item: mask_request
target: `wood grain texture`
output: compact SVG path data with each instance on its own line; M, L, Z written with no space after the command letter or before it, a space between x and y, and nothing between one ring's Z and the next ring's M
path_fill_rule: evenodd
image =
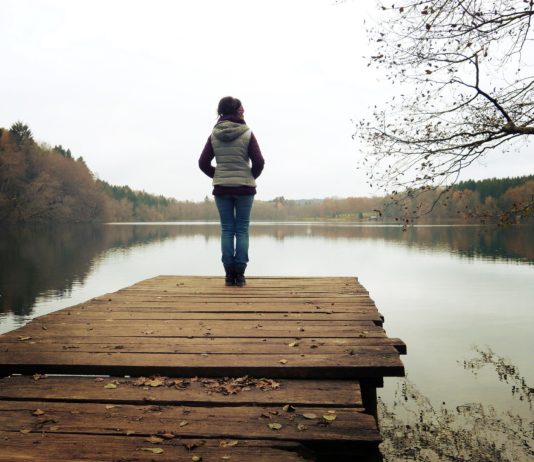
M0 379L0 461L191 460L192 454L207 460L272 461L330 460L337 453L336 459L380 460L377 447L381 440L374 417L364 411L373 388L381 385L384 376L402 376L405 371L399 356L407 350L402 340L388 337L382 325L383 318L364 287L354 278L249 278L247 288L224 287L221 277L159 276L120 290L38 318L19 329L0 336L0 375L27 374ZM157 447L145 438L166 432L175 436L156 445L164 451L157 455L143 449ZM236 385L235 380L246 380L253 384L267 379L278 385L274 388ZM136 382L138 375L155 377L155 387ZM79 377L72 374L108 374L113 377ZM30 377L34 373L65 374L60 376ZM229 448L220 442L232 439L238 442ZM288 403L295 407L293 413L283 409ZM273 423L282 425L277 430L268 426ZM336 417L329 422L323 415ZM311 420L303 414L316 414ZM200 445L190 450L193 441Z

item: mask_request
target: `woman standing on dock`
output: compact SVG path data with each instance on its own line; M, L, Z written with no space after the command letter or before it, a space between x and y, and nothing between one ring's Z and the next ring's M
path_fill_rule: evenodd
M256 190L256 179L263 171L264 161L257 140L243 118L244 110L239 99L228 96L221 99L218 105L218 120L210 135L199 159L199 167L205 174L213 179L213 193L220 218L221 228L221 241L222 261L226 272L225 285L230 286L243 286L247 283L244 274L248 263L249 231L250 214ZM216 158L216 168L211 165L212 159Z

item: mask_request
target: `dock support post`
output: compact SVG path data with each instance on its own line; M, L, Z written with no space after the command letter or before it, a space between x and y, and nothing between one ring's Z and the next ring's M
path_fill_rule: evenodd
M366 412L371 415L377 420L377 388L383 386L383 380L361 379L360 384L362 398L362 402Z

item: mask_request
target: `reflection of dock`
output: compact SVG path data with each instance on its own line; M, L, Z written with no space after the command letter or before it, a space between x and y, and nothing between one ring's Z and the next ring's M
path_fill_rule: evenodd
M380 460L376 446L381 440L373 414L376 408L376 388L381 386L384 376L401 376L405 373L398 354L406 352L402 341L388 338L382 327L383 320L365 289L353 278L249 278L247 288L223 288L221 278L161 276L36 319L24 327L0 337L0 374L7 377L0 381L0 461L25 460L146 460L171 461L182 460L279 461L316 460L346 460L365 454L365 460ZM109 375L105 377L76 377L72 374Z

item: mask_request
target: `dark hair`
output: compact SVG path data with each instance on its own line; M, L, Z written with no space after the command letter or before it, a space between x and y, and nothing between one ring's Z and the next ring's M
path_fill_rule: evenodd
M238 110L242 105L240 100L231 96L227 96L222 98L219 102L217 110L219 116L236 115Z

